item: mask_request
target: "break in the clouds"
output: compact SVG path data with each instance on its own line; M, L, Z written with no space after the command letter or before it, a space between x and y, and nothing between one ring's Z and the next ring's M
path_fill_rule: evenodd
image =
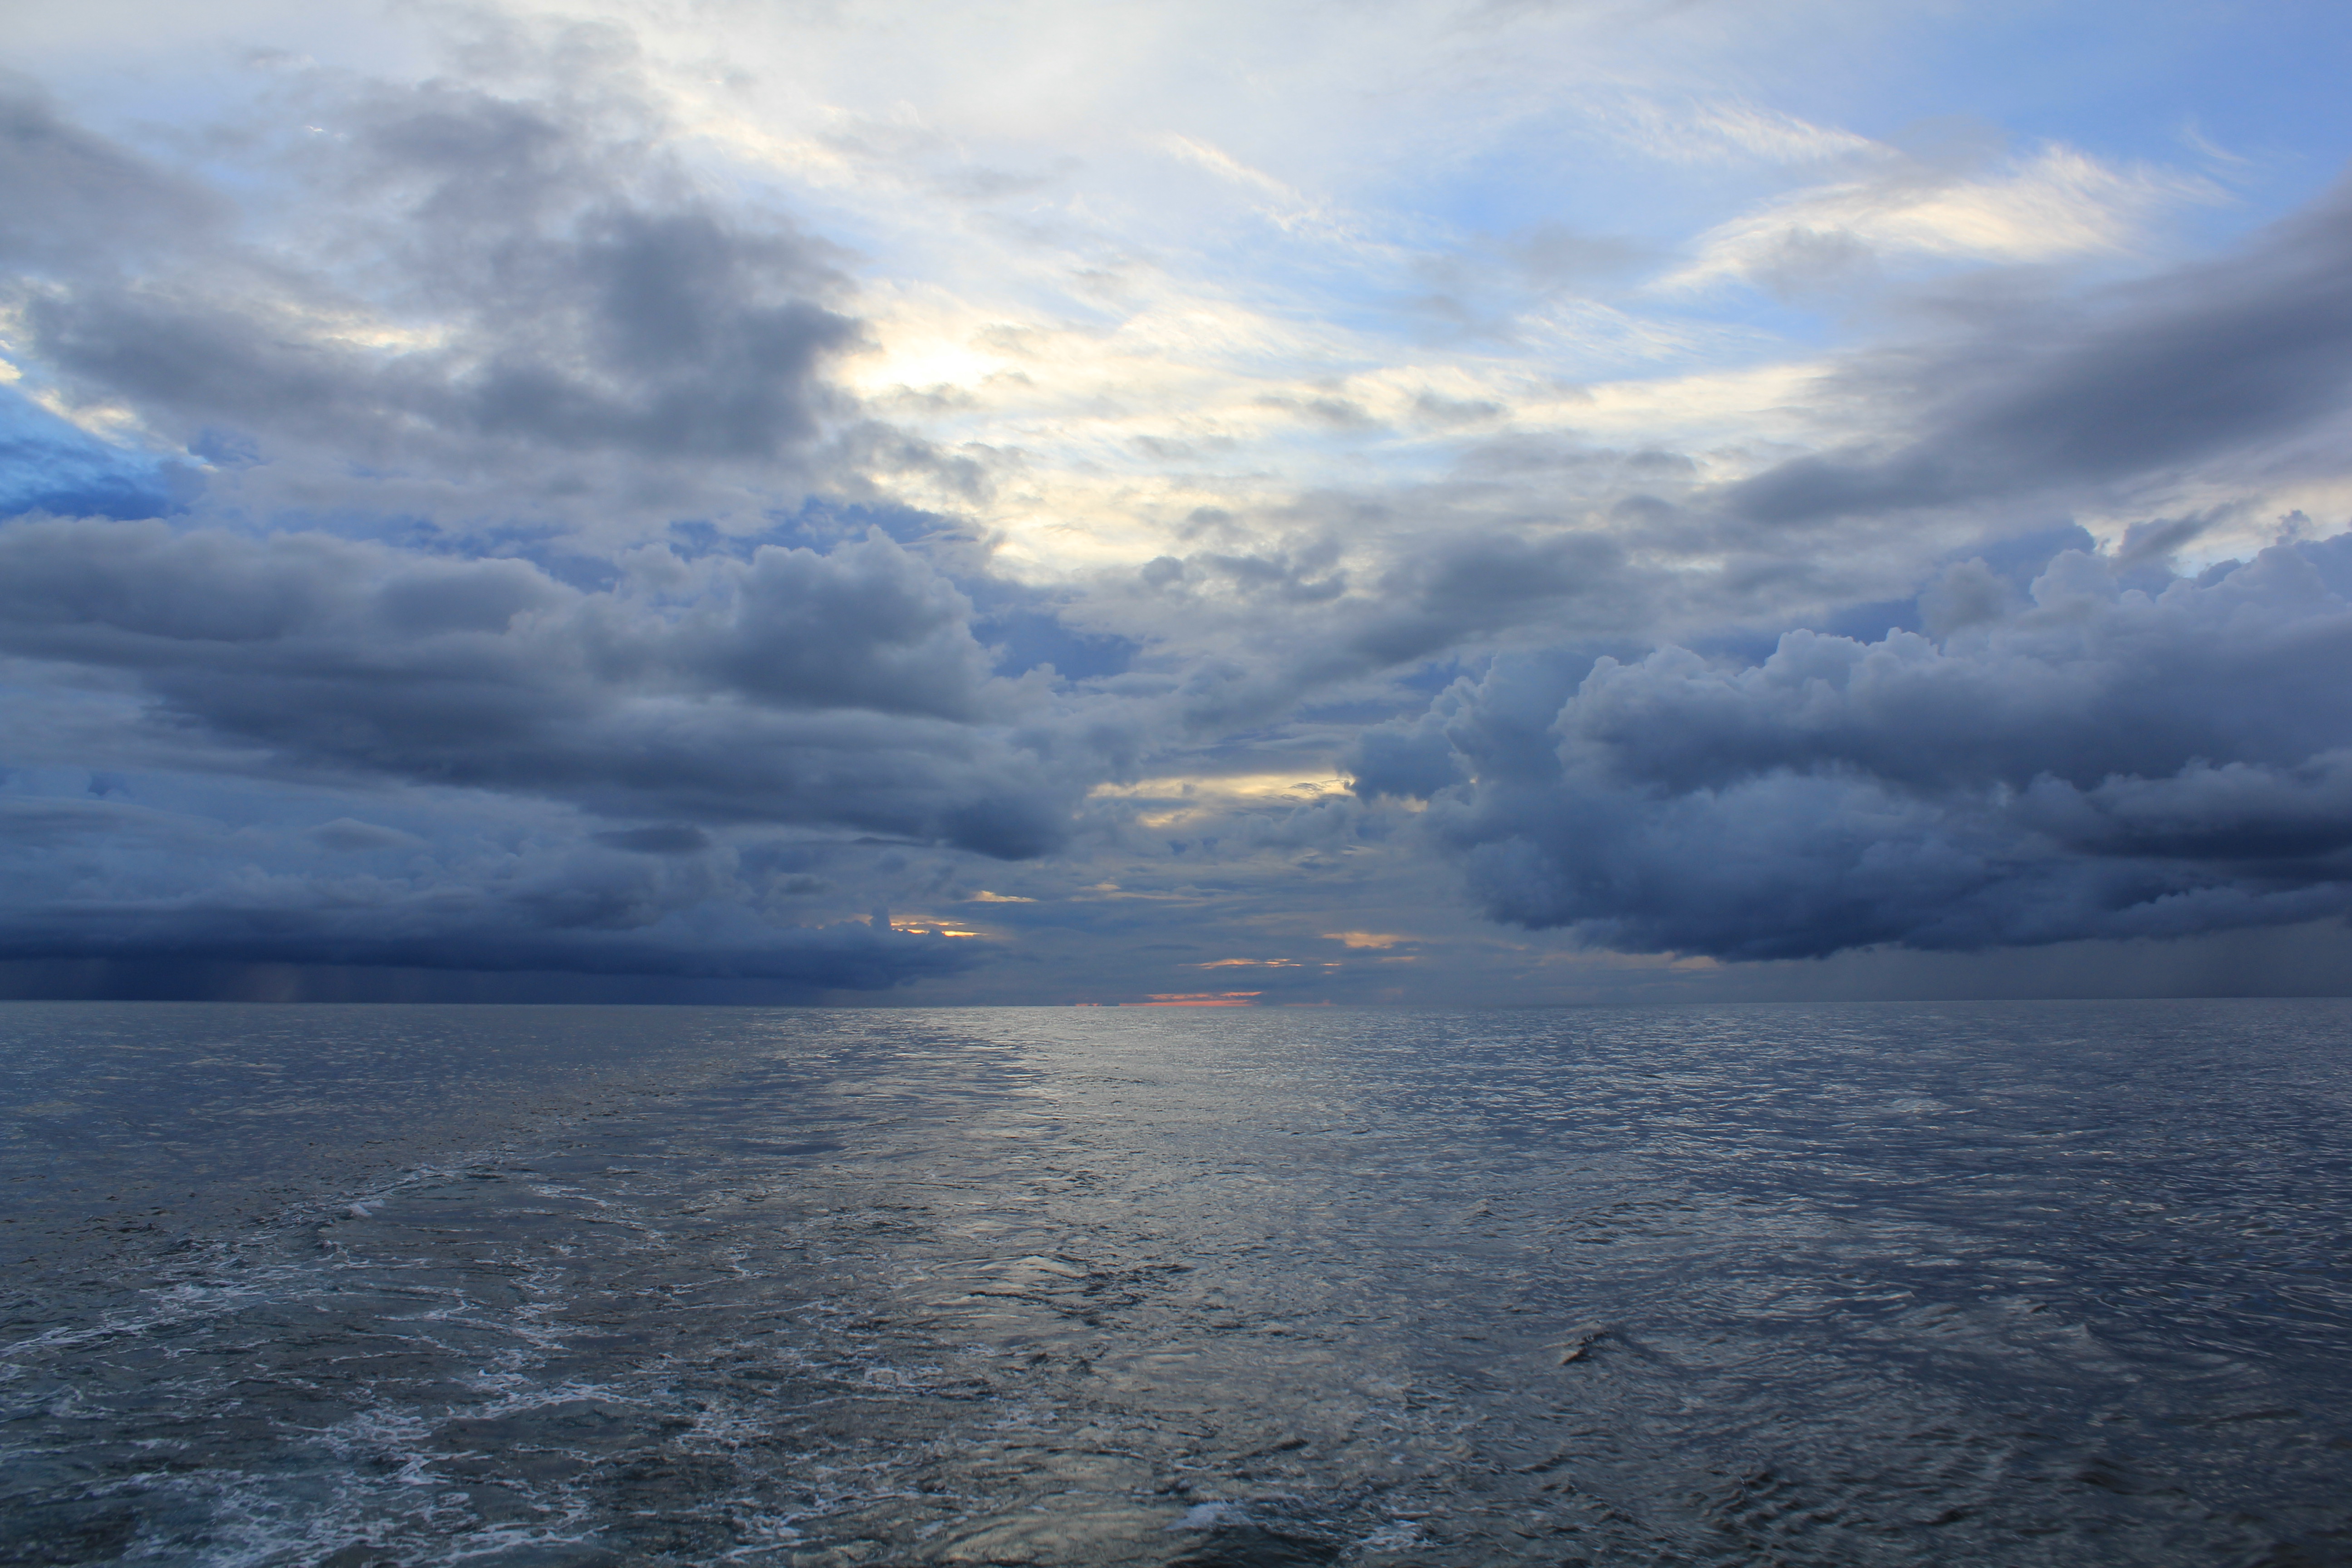
M0 95L0 965L17 990L286 992L506 974L645 977L646 994L1253 1002L1794 993L1916 953L1975 955L1932 984L2000 989L2021 953L2072 952L2083 987L2266 926L2326 953L2352 901L2352 216L2323 18L2135 13L2053 31L1992 10L1957 25L1924 8L1403 5L1271 16L1210 7L776 10L189 16L126 0L33 28ZM2108 31L2177 39L2119 65Z

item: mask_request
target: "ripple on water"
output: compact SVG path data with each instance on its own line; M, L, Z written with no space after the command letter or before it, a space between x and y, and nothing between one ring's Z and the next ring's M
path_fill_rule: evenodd
M819 1014L272 1008L231 1079L204 1077L175 1112L173 1064L218 1056L223 1012L47 1009L22 1060L136 1048L152 1071L124 1099L163 1152L94 1122L47 1142L53 1093L7 1147L8 1171L159 1191L186 1176L188 1131L224 1123L242 1095L286 1130L215 1151L242 1189L203 1199L178 1250L122 1240L112 1208L53 1192L30 1207L42 1268L11 1310L0 1561L289 1564L822 1563L2284 1563L2352 1561L2352 1293L2346 1279L2347 1007L2334 1003L1327 1016L1018 1011ZM297 1154L340 1117L399 1158ZM600 1073L549 1093L571 1028ZM77 1046L57 1020L101 1019Z

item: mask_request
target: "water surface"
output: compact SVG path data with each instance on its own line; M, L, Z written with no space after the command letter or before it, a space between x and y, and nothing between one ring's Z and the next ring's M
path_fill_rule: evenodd
M2262 1002L1527 1012L961 1010L875 1012L16 1005L2 1008L9 1295L0 1411L0 1561L287 1564L890 1563L2326 1563L2352 1562L2351 1005Z

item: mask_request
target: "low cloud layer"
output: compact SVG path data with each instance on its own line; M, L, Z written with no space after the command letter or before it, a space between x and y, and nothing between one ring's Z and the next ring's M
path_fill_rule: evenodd
M1927 599L1972 611L1941 638L1895 630L1874 643L1797 630L1753 666L1666 647L1635 661L1512 660L1444 694L1424 719L1374 732L1359 758L1359 791L1430 798L1429 830L1463 862L1476 897L1494 918L1533 928L1566 928L1593 944L1738 959L1811 957L1873 943L1959 951L2094 938L2168 936L2344 914L2352 900L2352 535L2315 546L2280 547L2150 591L2119 586L2115 561L2066 551L2009 603L1981 562L1954 565Z
M24 658L121 672L152 699L154 725L257 749L279 768L543 795L614 816L814 825L926 840L1016 859L1051 850L1097 764L1059 732L1046 689L994 677L970 628L971 606L950 583L878 533L825 554L778 547L687 564L665 551L634 561L639 573L616 589L585 593L520 560L443 560L312 533L256 539L141 521L24 521L0 529L0 649Z
M143 789L118 778L96 782L107 794L83 798L0 795L0 826L13 853L11 888L0 906L0 961L142 961L218 968L259 964L397 966L505 973L537 970L767 981L803 990L878 990L968 970L982 955L940 933L896 931L868 921L796 925L761 905L791 901L792 885L752 854L684 854L711 846L684 827L621 832L617 847L561 840L559 832L468 834L436 844L401 829L344 817L303 829L259 823L231 830L216 818L122 798Z

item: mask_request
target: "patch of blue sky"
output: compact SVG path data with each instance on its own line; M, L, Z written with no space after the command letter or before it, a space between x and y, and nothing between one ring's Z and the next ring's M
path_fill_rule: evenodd
M1726 342L1711 331L1696 338L1671 328L1674 312L1628 310L1607 300L1552 297L1501 264L1459 266L1443 251L1415 252L1386 247L1349 250L1280 243L1237 243L1225 251L1202 254L1196 277L1211 284L1230 281L1233 297L1248 308L1325 341L1328 350L1317 357L1301 357L1295 342L1270 339L1257 355L1237 355L1239 365L1269 376L1330 377L1389 368L1398 349L1445 350L1511 360L1537 352L1545 374L1584 379L1709 363L1741 363L1770 352L1772 344L1748 340Z
M990 610L984 605L971 627L975 637L998 652L992 668L997 675L1015 678L1048 663L1065 681L1082 681L1127 674L1142 645L1115 634L1073 632L1050 609L1010 608Z
M1827 289L1801 297L1784 298L1743 283L1734 283L1693 299L1676 301L1676 318L1695 325L1738 326L1751 334L1745 355L1718 351L1709 355L1710 366L1726 371L1783 357L1790 351L1829 350L1847 338L1845 318L1853 301Z
M2154 0L2132 5L1964 6L1923 16L1903 47L1873 52L1867 68L1788 76L1780 106L1897 145L1944 136L1972 121L2024 143L2058 141L2100 157L2226 173L2241 203L2191 214L2218 233L2284 212L2334 181L2352 146L2352 97L2343 90L2344 62L2352 58L2352 11L2336 0L2264 0L2262 5L2201 0Z
M5 387L0 387L0 517L40 510L58 515L137 519L179 513L203 484L195 466L104 441Z
M1511 139L1441 165L1402 165L1378 195L1382 204L1416 212L1465 237L1478 237L1506 252L1517 237L1549 228L1642 249L1670 249L1693 232L1735 215L1756 198L1801 183L1808 169L1762 166L1758 161L1706 162L1643 155L1601 129L1610 110L1574 108L1522 126Z
M1392 684L1408 690L1432 696L1448 688L1457 679L1466 678L1475 681L1482 678L1492 662L1492 653L1470 657L1451 657L1424 662L1408 672L1391 678Z
M751 529L723 528L708 518L676 519L665 525L664 541L679 557L689 561L715 555L747 561L761 546L814 549L822 552L877 529L902 546L949 534L963 534L966 526L940 513L907 505L857 502L823 495L811 495L794 508L772 510L761 514L764 526Z
M2218 6L2180 2L2126 13L2113 7L2027 7L1911 19L1900 48L1871 44L1845 61L1832 40L1809 65L1787 57L1760 69L1757 100L1567 87L1557 108L1527 115L1502 134L1449 158L1403 162L1408 182L1358 195L1444 222L1505 262L1519 238L1548 230L1610 244L1671 257L1711 229L1804 189L1896 174L1906 159L1917 177L1999 179L2053 147L2074 150L2121 181L2147 180L2157 194L2137 218L2149 246L2211 245L2296 205L2339 174L2338 157L2311 150L2352 148L2352 103L2336 80L2347 48L2313 47L2331 37L2352 45L2352 13L2340 8ZM1705 315L1742 315L1750 308L1726 295L1699 308ZM2115 259L2146 259L2136 233ZM1915 257L1898 270L1936 271Z

